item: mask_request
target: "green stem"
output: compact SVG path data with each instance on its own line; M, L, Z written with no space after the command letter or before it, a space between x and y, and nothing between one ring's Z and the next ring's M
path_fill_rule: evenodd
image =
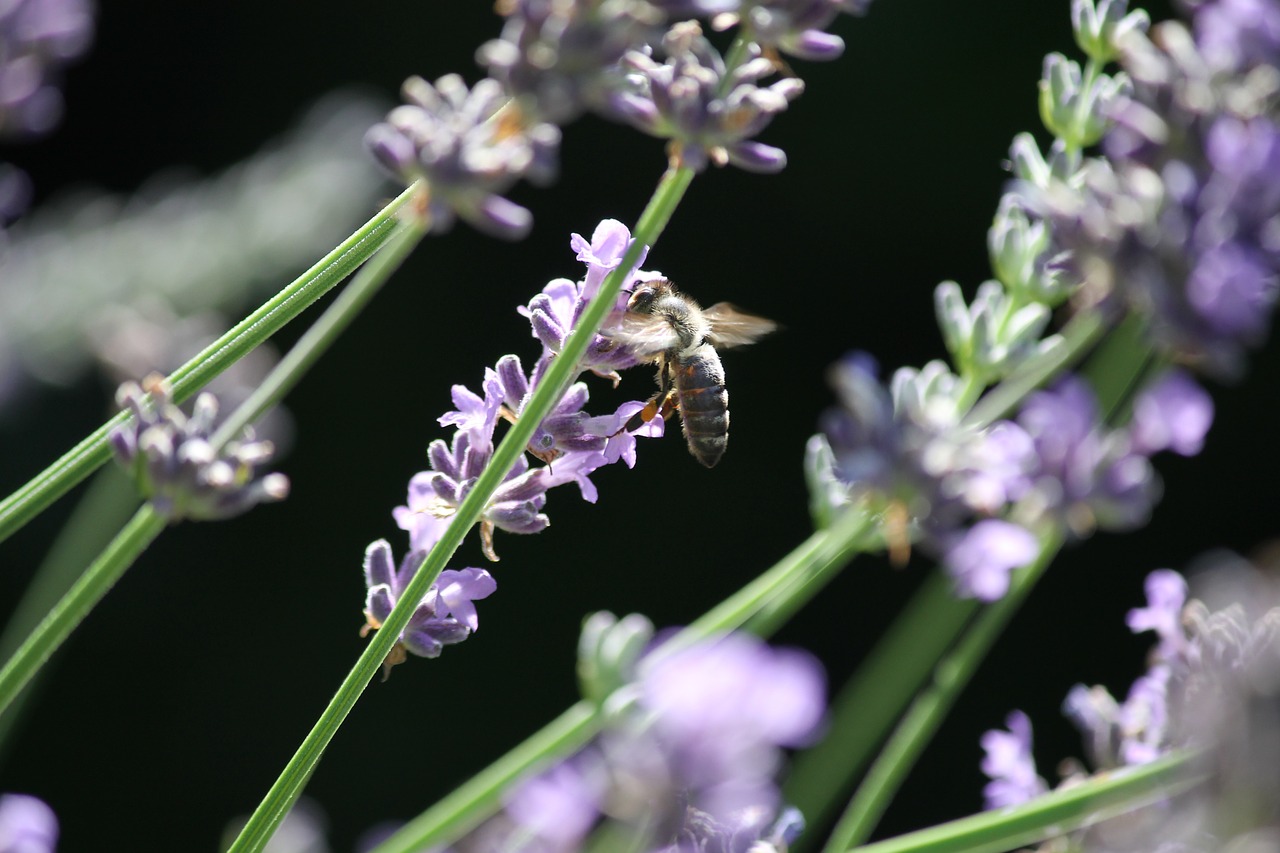
M136 510L139 502L135 487L116 466L104 469L92 479L35 573L0 635L0 660L7 660L46 615L71 588L87 566L109 543ZM39 680L27 686L4 715L0 715L0 749L8 742L20 719L22 709L38 688ZM47 663L42 673L48 674Z
M798 756L784 788L784 800L800 809L811 826L826 826L837 806L898 717L918 691L979 608L976 600L955 598L954 583L942 569L933 572L832 703L830 728L823 740ZM802 835L799 848L812 847L813 839Z
M259 387L220 425L210 442L216 447L221 447L283 398L350 324L411 252L426 233L416 216L403 221L388 238L383 248L362 267L350 283L271 371Z
M456 511L453 519L402 593L398 602L367 646L329 704L252 815L231 848L230 853L254 853L260 851L301 792L326 747L389 652L432 583L460 545L467 532L479 520L494 492L525 449L537 425L543 420L579 373L579 361L616 301L626 273L636 264L644 247L654 245L689 186L694 173L685 167L667 170L632 234L634 239L618 267L607 276L533 394L521 414L494 451L490 462Z
M951 652L940 659L935 671L933 684L917 696L873 764L824 848L824 853L846 850L863 841L871 832L904 779L985 656L1061 546L1063 537L1055 532L1043 539L1037 560L1016 574L1010 589L1005 596L985 608Z
M392 234L397 210L417 192L416 183L390 203L337 248L175 372L168 379L175 403L185 400L237 360L269 338L375 253ZM110 455L107 439L112 430L127 420L128 414L121 412L101 426L42 472L0 503L0 541L6 539L100 466Z
M147 504L143 506L92 564L85 573L40 623L0 671L0 714L8 707L45 662L164 528L166 521Z
M1206 774L1192 769L1194 754L1174 754L1145 765L1108 772L1076 785L1051 792L1018 807L985 812L858 848L857 853L999 853L1032 845L1042 840L1064 836L1149 804L1164 800L1205 781Z

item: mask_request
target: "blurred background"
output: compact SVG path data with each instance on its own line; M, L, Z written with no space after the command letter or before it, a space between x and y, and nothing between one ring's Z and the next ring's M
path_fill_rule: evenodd
M887 371L945 355L932 315L932 288L949 278L971 291L990 275L985 236L1007 175L1001 166L1014 133L1039 129L1036 84L1045 52L1075 54L1067 2L877 0L866 19L837 21L848 52L830 65L794 63L808 90L762 137L788 151L790 166L776 178L717 169L699 177L648 262L705 304L725 299L782 323L784 332L724 358L734 415L730 451L714 471L695 464L677 433L641 446L638 467L598 471L599 503L586 505L570 487L550 495L551 529L535 538L498 534L497 594L480 605L481 631L436 661L413 660L369 689L328 750L307 791L328 816L331 849L344 852L373 823L409 819L575 701L574 650L581 617L597 609L647 614L658 626L684 625L772 564L811 532L801 466L804 442L831 401L825 368L850 348L871 351ZM215 850L227 820L256 806L361 650L363 549L383 536L401 553L407 541L391 517L448 408L453 383L478 388L485 367L510 351L531 363L539 351L517 309L552 278L581 276L568 241L608 216L633 224L664 167L663 143L589 117L566 129L560 181L551 189L518 188L513 197L536 214L532 237L518 244L495 242L464 227L425 243L287 401L287 453L276 466L293 480L291 498L224 524L186 524L165 533L70 639L0 753L0 790L38 794L59 813L65 850ZM358 140L410 75L479 77L473 50L501 27L488 5L457 0L347 4L185 4L135 0L100 7L93 46L65 75L66 117L49 137L0 149L32 177L35 214L13 230L14 246L43 246L26 264L63 272L38 298L13 294L17 275L1 273L0 493L10 493L104 420L118 376L142 357L129 347L174 324L167 310L226 319L184 323L180 337L216 334L311 264L398 191L369 167ZM1082 748L1057 708L1073 683L1102 683L1121 696L1141 670L1150 639L1130 636L1123 614L1143 602L1142 577L1221 546L1252 553L1277 533L1275 389L1280 353L1260 351L1243 383L1212 387L1219 418L1199 459L1159 458L1167 494L1147 528L1128 536L1101 535L1062 554L983 667L883 822L882 837L981 809L980 735L1018 707L1031 714L1042 773ZM857 560L777 638L820 655L835 686L851 673L929 568L919 555L903 570L876 556ZM84 490L78 490L0 547L0 617L9 612ZM189 274L206 283L148 302L123 339L97 326L99 279L140 267L147 273L123 286L135 297ZM132 227L130 247L94 254L100 227ZM628 374L619 392L640 399L651 393L650 370ZM253 251L226 252L226 230L240 228ZM619 398L601 381L591 389L601 411ZM471 540L454 566L486 564ZM302 161L321 163L320 180L290 174ZM309 235L316 245L276 256L271 250ZM228 295L221 279L239 266L244 287ZM302 332L302 322L278 336L283 349Z

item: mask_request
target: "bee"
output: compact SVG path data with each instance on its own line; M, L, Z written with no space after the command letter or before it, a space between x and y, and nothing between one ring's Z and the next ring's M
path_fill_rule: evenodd
M636 350L640 357L658 363L658 391L638 416L641 420L648 421L660 412L666 419L675 408L680 411L684 434L691 454L707 468L716 465L726 449L729 423L728 397L724 382L724 372L717 349L750 344L777 328L776 322L741 312L727 303L718 303L705 309L678 291L669 280L660 279L639 284L631 293L622 319L602 333Z

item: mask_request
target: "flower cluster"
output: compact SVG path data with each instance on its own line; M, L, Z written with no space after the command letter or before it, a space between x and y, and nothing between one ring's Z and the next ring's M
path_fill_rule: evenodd
M1038 550L1033 532L1051 526L1083 537L1096 528L1127 531L1144 523L1159 493L1159 484L1147 458L1164 449L1190 456L1198 451L1212 419L1212 399L1187 376L1171 370L1138 396L1130 425L1115 430L1105 426L1092 393L1083 381L1068 376L1051 389L1031 394L1017 417L980 428L965 422L959 398L962 383L940 361L919 370L899 369L889 390L878 381L872 361L857 354L834 367L831 378L842 406L828 411L822 421L828 467L823 477L841 483L854 498L865 498L912 521L925 548L942 556L963 594L989 601L1001 597L1008 587L1008 571L1031 562Z
M479 229L510 240L524 237L532 223L529 212L501 195L523 177L540 184L553 179L561 127L587 111L631 124L652 135L669 139L672 161L701 171L709 162L774 173L786 164L781 150L752 140L803 90L803 82L791 73L767 87L757 82L785 68L778 51L813 60L834 59L843 52L843 41L824 30L841 11L861 15L870 0L762 0L758 2L690 2L683 0L514 0L499 5L506 21L500 36L481 45L476 57L490 75L469 89L458 75L446 75L432 84L414 77L404 84L405 104L368 132L367 141L379 163L405 181L424 179L425 210L433 228L446 229L457 216ZM681 16L710 17L718 28L740 26L740 47L728 62L704 37L696 20L681 21ZM664 51L665 63L652 59L655 48Z
M1276 748L1280 725L1273 692L1280 674L1280 599L1275 588L1241 559L1217 557L1213 571L1203 574L1204 595L1228 602L1218 611L1188 596L1187 582L1176 571L1156 570L1146 580L1147 606L1130 610L1126 623L1135 633L1153 631L1158 639L1145 673L1135 681L1123 702L1118 702L1105 687L1076 685L1068 694L1062 710L1083 732L1088 762L1097 771L1147 763L1181 748L1198 748L1214 783L1184 795L1175 809L1167 802L1125 817L1126 846L1113 843L1121 834L1105 823L1093 829L1079 849L1090 849L1111 834L1103 849L1153 850L1165 843L1186 851L1227 849L1229 837L1247 828L1266 827L1272 832L1280 819L1280 778L1276 773L1280 755ZM1031 750L1031 727L1026 715L1016 711L1009 716L1009 731L990 731L983 736L983 770L992 780L985 791L988 809L1019 804L1048 789L1036 772ZM1076 783L1081 770L1068 773L1063 785Z
M530 371L514 353L502 356L494 368L486 368L480 394L458 384L451 389L455 408L439 418L441 425L456 429L450 440L432 440L427 453L430 468L411 477L406 503L392 511L397 525L409 534L411 553L404 564L418 565L436 543L492 458L499 420L519 420L534 390L606 275L619 266L632 241L627 228L613 219L601 222L589 241L575 233L570 244L588 270L582 281L553 280L519 312L529 319L533 336L542 344L542 352ZM632 468L636 461L636 438L663 435L663 419L632 423L645 406L645 401L626 401L609 414L591 415L585 409L590 394L584 382L574 382L535 429L526 450L485 506L480 522L481 544L488 559L498 560L493 538L496 531L525 534L541 532L550 522L544 510L549 489L575 483L585 501L596 502L598 491L589 476L600 467L621 461ZM374 543L369 555L378 554L376 579L366 558L366 579L370 588L367 616L371 626L379 626L409 578L390 583L392 559L386 543ZM597 334L579 368L618 380L617 371L648 360L632 348ZM403 649L433 658L440 648L402 634ZM659 278L660 273L638 270L643 254L623 285ZM493 584L487 573L471 568L463 570L478 583ZM476 629L474 611L467 619L453 625ZM458 642L469 633L465 629L448 640L435 636L441 643ZM619 295L618 310L625 308L626 293ZM467 595L471 598L484 597L494 590L483 585L484 595ZM428 595L439 595L443 577ZM434 613L435 603L425 602L422 606ZM375 586L380 604L374 606Z
M731 853L785 850L804 828L798 811L781 807L776 778L782 762L782 749L810 743L824 719L824 677L819 663L800 651L771 648L756 637L733 634L666 653L660 644L630 664L632 681L622 692L631 698L610 715L608 727L586 750L519 787L509 795L504 817L480 831L490 840L487 849L504 849L502 837L530 838L537 850L562 851L589 849L592 836L630 839L628 849L662 851L721 850Z
M1119 45L1119 57L1133 85L1115 98L1106 114L1114 125L1102 141L1105 157L1087 162L1073 183L1051 182L1034 196L1052 225L1058 246L1070 253L1070 267L1085 281L1091 303L1126 307L1148 316L1152 339L1176 357L1221 376L1240 374L1246 349L1262 343L1280 287L1280 252L1273 237L1280 208L1280 55L1280 5L1209 0L1191 4L1191 28L1179 22L1164 22L1148 37L1140 28L1129 31Z
M289 479L277 472L255 480L255 469L269 461L274 451L270 442L253 440L252 431L247 428L242 438L231 440L220 446L213 443L218 411L217 398L206 392L197 397L190 417L170 401L170 391L162 380L148 381L146 390L133 381L122 384L117 394L118 405L131 411L132 419L113 430L108 439L117 461L125 468L155 511L172 523L183 519L216 520L235 516L262 502L283 500L289 492Z

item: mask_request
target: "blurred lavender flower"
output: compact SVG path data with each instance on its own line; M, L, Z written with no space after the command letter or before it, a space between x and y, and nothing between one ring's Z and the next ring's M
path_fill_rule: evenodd
M818 663L802 652L771 648L754 636L734 634L664 654L660 645L639 662L635 690L621 689L609 727L595 743L571 759L519 787L508 800L506 818L515 824L506 830L543 843L531 849L558 851L589 849L591 832L627 832L635 848L656 851L721 851L739 853L785 850L803 828L803 820L794 809L779 809L775 777L782 761L780 748L807 744L818 732L824 713L824 677Z
M244 437L216 448L211 442L218 408L216 397L207 393L199 394L189 417L170 401L169 390L162 381L152 381L146 393L137 383L123 383L117 395L117 403L131 412L132 419L112 431L108 441L117 460L132 477L141 494L150 501L154 510L172 523L182 519L203 520L225 519L246 511L258 503L281 500L288 495L289 483L283 474L270 474L255 481L255 469L269 460L274 450L269 442L253 441L252 430L246 430Z
M965 424L959 393L962 385L943 363L933 362L920 371L898 370L888 391L878 382L874 361L857 353L832 368L831 379L841 405L825 413L820 423L830 449L829 476L818 470L810 478L813 483L842 482L853 498L870 498L872 511L896 510L928 550L941 556L962 594L990 601L1007 591L1009 571L1028 564L1039 550L1033 531L1048 525L1084 537L1096 529L1125 530L1144 524L1159 494L1160 485L1147 456L1166 449L1184 453L1198 452L1212 419L1212 399L1182 373L1168 373L1136 397L1134 422L1126 429L1108 429L1101 424L1095 396L1082 380L1067 376L1053 388L1030 395L1017 418L981 429Z
M483 44L476 54L479 61L510 95L516 96L520 110L532 119L563 126L588 110L599 110L607 105L609 95L619 84L618 62L627 50L658 41L665 18L654 5L640 0L513 0L499 7L507 19L500 37Z
M92 41L94 9L89 0L13 0L0 7L0 136L44 134L61 119L63 102L56 80L61 67L82 54Z
M1091 161L1084 168L1082 188L1053 187L1043 197L1058 243L1072 253L1072 266L1089 282L1089 297L1107 304L1118 301L1150 317L1150 330L1156 342L1178 357L1219 375L1234 376L1242 370L1245 349L1262 343L1280 287L1280 251L1275 235L1280 209L1280 128L1276 122L1280 91L1274 81L1280 69L1280 52L1275 49L1280 10L1273 2L1206 1L1192 4L1193 29L1171 21L1157 26L1149 39L1141 29L1131 29L1120 46L1121 62L1133 82L1132 91L1119 96L1108 113L1114 127L1102 142L1107 159Z
M54 853L59 833L58 821L52 809L36 797L20 794L0 794L0 851L7 853Z
M1025 713L1015 710L1009 714L1006 723L1008 730L991 730L982 735L981 744L985 754L981 767L983 773L991 780L984 788L985 809L996 809L1020 804L1048 791L1047 784L1036 772L1032 748L1032 729L1030 720Z
M1209 557L1210 568L1196 577L1202 595L1220 608L1187 597L1187 582L1170 570L1153 571L1146 580L1147 605L1130 611L1126 621L1134 632L1155 631L1159 638L1145 673L1135 681L1123 703L1117 702L1105 687L1076 685L1067 696L1063 710L1085 735L1088 760L1097 771L1147 763L1181 748L1196 748L1200 769L1211 773L1212 781L1167 800L1092 827L1073 839L1073 849L1116 851L1174 850L1201 853L1231 849L1272 849L1280 827L1280 711L1274 699L1280 680L1280 587L1239 558L1220 554ZM1065 778L1062 785L1076 784L1084 771L1082 767ZM1019 761L997 761L995 769L1019 766ZM1013 734L1029 736L1029 726Z
M403 661L406 653L428 658L438 657L444 646L460 643L479 627L474 601L489 597L496 589L496 583L489 573L479 568L442 571L412 615L384 666L384 677L391 667ZM410 551L396 568L389 543L378 539L367 548L364 563L365 582L368 588L365 610L367 623L362 632L362 636L381 627L426 556L424 551Z
M328 820L324 812L315 801L303 795L288 811L273 834L262 849L262 853L330 853L331 849L326 839L328 831ZM225 850L231 847L247 821L247 816L240 816L228 823L223 833L222 843L219 848Z
M458 74L451 74L439 78L434 85L419 77L408 78L402 89L407 103L392 110L384 122L370 128L365 142L383 168L408 183L425 178L426 213L433 231L446 231L458 216L481 231L511 240L525 237L533 223L529 211L501 196L521 177L542 185L554 180L560 132L557 126L523 117L499 82L487 78L469 89Z
M660 64L652 59L648 50L632 50L621 60L628 73L629 89L616 93L611 104L616 115L650 135L669 139L672 160L701 172L709 162L721 166L728 162L754 172L777 172L786 166L785 152L753 140L804 88L802 80L790 76L763 88L756 82L776 71L772 61L760 55L759 45L747 43L748 58L732 69L703 35L695 20L674 25L662 40L666 61Z

